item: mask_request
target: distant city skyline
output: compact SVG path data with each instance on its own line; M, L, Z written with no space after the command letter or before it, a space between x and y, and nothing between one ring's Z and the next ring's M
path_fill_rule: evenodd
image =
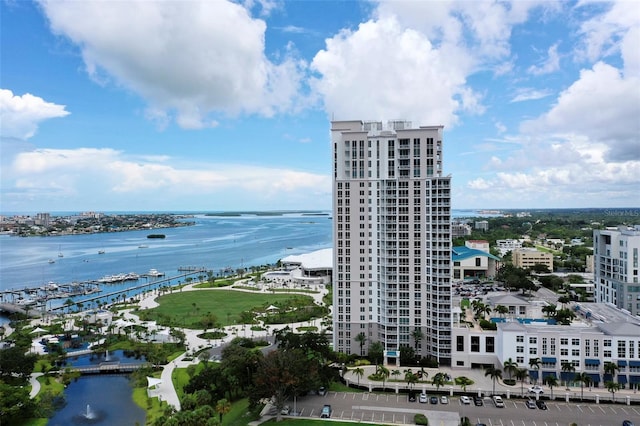
M640 16L637 2L351 1L298 2L273 0L189 2L89 1L0 1L0 175L0 212L142 211L332 210L330 120L407 119L415 126L444 125L444 175L452 175L452 209L606 208L637 207L640 196L640 61Z

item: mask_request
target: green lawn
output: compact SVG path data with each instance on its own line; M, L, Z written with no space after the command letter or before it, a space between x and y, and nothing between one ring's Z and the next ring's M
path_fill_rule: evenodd
M209 313L215 316L222 326L242 323L239 314L244 311L263 310L272 304L295 298L299 300L305 298L312 305L312 298L304 295L270 294L257 294L228 290L204 290L200 291L191 291L164 295L158 298L159 307L138 312L146 320L154 320L163 325L176 325L188 328L202 328L200 320Z

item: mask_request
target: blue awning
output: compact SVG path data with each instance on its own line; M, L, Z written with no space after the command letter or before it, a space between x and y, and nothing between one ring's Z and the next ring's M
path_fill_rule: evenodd
M629 377L630 383L635 384L636 384L640 383L640 376L634 375L630 375Z
M539 376L538 375L538 370L529 370L529 375L531 379L536 380L537 380Z
M542 363L550 363L555 364L557 361L555 357L542 357L541 360Z
M627 363L627 361L625 360L618 360L617 363L618 367L626 367Z
M564 381L573 381L575 378L576 373L574 372L561 372L560 378Z
M542 373L542 377L543 379L549 376L552 376L556 378L557 380L557 376L556 372L552 371L543 371Z
M596 373L587 373L587 374L590 378L593 383L599 383L601 379L600 376L600 374Z
M628 382L627 377L626 375L618 375L617 379L619 384L626 384Z
M600 360L598 359L585 359L585 364L588 365L600 365Z
M640 367L640 361L629 361L629 366L632 367Z
M604 373L606 374L603 374L603 379L604 383L611 381L613 381L613 375L608 373Z

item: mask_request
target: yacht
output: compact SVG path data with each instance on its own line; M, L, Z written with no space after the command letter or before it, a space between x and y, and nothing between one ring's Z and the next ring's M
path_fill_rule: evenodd
M147 276L154 277L160 277L166 275L162 272L157 271L159 270L154 269L150 269L148 273L147 272Z

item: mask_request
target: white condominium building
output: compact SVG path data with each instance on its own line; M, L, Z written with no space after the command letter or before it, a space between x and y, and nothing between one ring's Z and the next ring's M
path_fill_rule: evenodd
M365 354L371 343L379 342L385 350L385 362L398 365L400 346L415 347L417 354L434 358L444 365L451 363L451 327L452 315L450 278L451 234L450 177L443 176L442 141L443 126L424 126L413 128L409 122L393 121L384 126L381 122L333 121L331 129L333 152L333 209L334 275L333 283L334 349L339 352Z
M632 227L624 226L602 230L594 230L594 270L595 296L596 302L608 302L635 315L640 314L639 252L640 248L640 224Z

